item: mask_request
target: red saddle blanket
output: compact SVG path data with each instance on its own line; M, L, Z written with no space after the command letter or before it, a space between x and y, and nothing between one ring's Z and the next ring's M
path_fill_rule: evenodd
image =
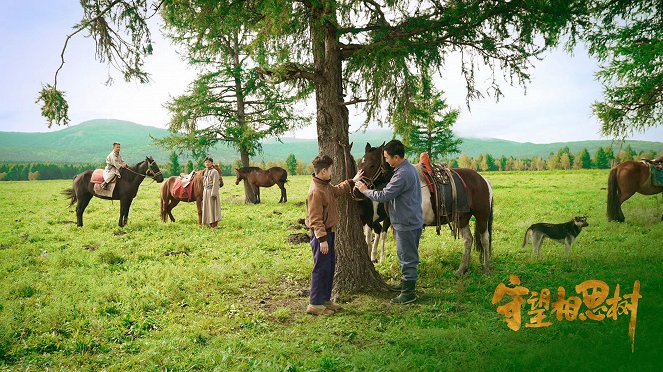
M182 177L177 177L171 189L171 193L175 198L183 200L191 200L193 197L193 182L191 182L185 187L182 186Z
M94 169L91 179L90 183L103 183L104 181L103 175L104 171L104 169L96 169L95 171Z

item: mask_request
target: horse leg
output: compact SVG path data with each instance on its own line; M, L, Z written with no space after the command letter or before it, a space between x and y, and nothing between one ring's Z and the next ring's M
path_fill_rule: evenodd
M198 200L196 200L196 204L198 217L198 221L199 225L202 225L202 198Z
M372 239L372 228L368 225L364 225L364 234L366 245L368 249L369 256L371 257L371 261L375 262L371 247L372 247L371 243Z
M625 217L622 210L621 205L627 200L635 194L635 191L627 190L629 191L623 191L620 195L619 202L617 208L617 219L620 223L625 221Z
M171 222L175 222L175 219L172 213L172 209L173 210L175 206L179 204L179 200L174 199L170 199L170 201L166 209L169 219L170 217Z
M278 183L278 187L280 188L281 192L281 198L279 202L279 203L283 202L283 203L287 202L287 197L286 190L283 183Z
M128 220L128 216L131 203L132 203L132 199L121 199L120 202L121 206L120 207L120 214L119 227L123 227L127 224Z
M93 196L90 194L84 194L77 198L79 199L78 200L76 209L77 221L77 226L82 228L83 224L83 214L86 208Z
M386 231L382 231L380 234L380 238L382 245L382 247L380 257L380 263L383 261L386 254L385 247L386 240L387 236L387 232Z
M372 260L374 263L378 261L378 247L380 239L381 228L377 222L374 226L374 230L371 231L375 233L372 244L371 255Z
M464 251L461 263L458 269L455 273L455 275L460 277L466 273L468 269L469 265L471 251L472 247L473 239L468 223L467 225L459 229L460 235L462 236L464 243Z
M488 230L480 233L480 237L476 237L476 239L481 239L481 244L483 249L482 251L482 262L483 270L484 274L488 274L491 272L490 261L491 255L490 238Z
M256 185L254 188L256 196L256 203L254 204L259 204L261 202L260 193L260 187Z

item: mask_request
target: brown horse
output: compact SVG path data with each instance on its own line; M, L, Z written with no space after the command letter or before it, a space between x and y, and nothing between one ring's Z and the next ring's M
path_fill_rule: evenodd
M161 207L160 209L162 222L167 222L170 217L171 222L175 222L174 216L172 214L172 210L181 202L196 202L198 217L198 223L201 224L202 220L202 205L204 170L202 171L196 171L192 181L192 197L190 200L176 197L172 194L172 187L178 177L174 176L169 177L161 187ZM224 186L221 170L215 163L214 168L218 171L219 175L220 187Z
M287 181L287 172L284 168L278 167L274 167L264 170L258 167L244 167L239 169L235 169L236 176L237 176L235 185L238 185L242 180L246 179L251 186L256 196L256 204L260 203L260 187L270 187L277 184L281 191L281 196L279 202L287 202L286 190L284 186Z
M663 192L663 187L653 186L651 178L650 165L642 162L634 161L627 161L618 165L610 171L608 182L608 192L607 209L608 221L613 221L624 222L625 218L621 208L621 204L632 196L637 192L644 195L653 195Z
M461 276L468 270L473 239L469 226L470 219L473 215L476 219L474 232L475 238L475 249L480 253L480 260L485 274L490 273L490 260L492 248L493 200L492 189L488 181L475 171L470 169L459 168L453 170L460 178L466 188L470 205L470 211L466 213L459 213L458 226L459 231L464 241L464 252L461 264L455 274ZM377 147L372 147L367 143L364 156L361 161L360 169L364 170L364 177L368 186L388 181L393 175L393 171L383 156L383 146ZM431 201L431 194L423 177L421 165L417 165L422 191L422 211L425 226L436 226L435 214ZM442 223L449 223L445 217L441 217ZM452 208L447 207L448 212L453 212Z
M62 192L71 199L70 206L76 203L77 226L83 227L83 213L93 196L109 200L120 200L120 214L118 226L122 227L126 225L131 204L137 193L139 186L147 175L158 182L163 182L164 178L156 162L149 156L145 160L133 166L119 169L121 177L117 181L111 197L99 196L94 193L94 184L90 182L94 170L86 171L76 176L73 181L73 187Z

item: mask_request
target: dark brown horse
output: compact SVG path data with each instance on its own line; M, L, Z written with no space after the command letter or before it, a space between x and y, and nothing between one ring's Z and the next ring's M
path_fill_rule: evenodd
M608 192L607 209L608 221L613 221L624 222L625 218L621 208L622 203L635 194L636 192L645 195L653 195L663 192L663 187L652 186L650 166L642 162L634 161L625 161L611 170L608 180Z
M490 273L490 261L492 246L493 200L492 188L487 180L475 171L470 169L459 168L453 170L460 178L466 188L470 203L470 211L466 213L459 213L458 226L459 231L464 241L464 252L462 261L455 275L461 276L468 270L473 239L469 226L470 219L473 215L476 219L474 233L475 249L480 253L480 260L485 274ZM383 146L373 147L367 144L364 156L361 161L360 169L364 170L364 176L367 180L367 185L376 184L389 181L393 172L383 156ZM421 165L417 165L422 191L422 209L424 225L429 226L436 226L436 219L431 200L431 194L423 177ZM443 223L449 222L445 217L441 217ZM449 206L446 207L449 212L453 212Z
M198 217L198 223L201 224L202 220L202 206L203 188L204 170L196 171L196 172L191 183L192 191L192 195L191 199L178 198L172 195L172 187L178 177L176 176L172 176L167 179L161 187L161 207L160 209L162 222L167 222L169 217L172 222L176 222L172 213L173 208L181 202L196 202ZM220 168L215 163L214 168L218 171L219 175L220 187L224 186Z
M120 169L121 178L117 181L111 197L99 196L94 193L94 184L90 182L92 176L93 170L86 171L76 176L73 181L73 187L62 192L71 199L70 206L77 202L76 210L77 222L78 227L83 227L83 213L93 196L109 200L120 200L120 215L118 224L121 228L126 225L131 204L137 193L139 186L147 175L158 182L163 182L163 176L156 162L149 156L145 160L135 165Z
M246 179L251 186L256 196L256 204L260 203L260 187L270 187L277 184L281 191L281 196L279 202L287 202L286 190L284 186L287 181L287 172L284 168L278 167L274 167L264 170L258 167L242 167L244 168L234 169L237 176L235 185L238 185L240 181Z

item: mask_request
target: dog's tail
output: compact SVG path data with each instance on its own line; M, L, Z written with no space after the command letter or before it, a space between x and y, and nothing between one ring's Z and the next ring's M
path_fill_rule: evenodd
M617 183L617 173L616 168L613 168L609 174L608 183L607 213L608 217L608 221L615 221L624 222L624 217L620 207L620 192L619 187Z
M530 236L531 228L532 227L528 228L525 234L523 242L521 248L521 250L525 248L525 247L530 241Z

